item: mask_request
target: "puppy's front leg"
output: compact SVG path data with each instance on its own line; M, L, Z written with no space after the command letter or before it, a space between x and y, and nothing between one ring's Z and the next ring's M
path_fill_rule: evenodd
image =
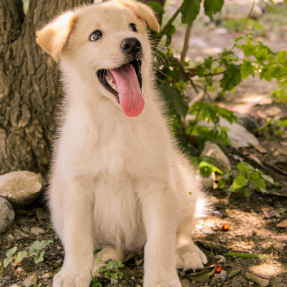
M139 191L139 196L142 204L143 214L143 218L147 235L147 242L145 246L145 258L144 268L145 272L144 283L144 287L180 287L181 285L176 270L176 261L175 254L176 238L177 220L178 212L176 195L169 184L160 184L152 180L141 184Z
M53 287L88 287L92 278L91 271L93 260L92 221L93 223L93 195L88 193L88 188L79 181L73 179L73 181L63 186L61 204L63 219L62 241L65 251L65 255L64 264L60 272L54 276Z

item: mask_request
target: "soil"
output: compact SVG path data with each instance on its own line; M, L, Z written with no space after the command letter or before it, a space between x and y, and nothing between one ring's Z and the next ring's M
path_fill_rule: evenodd
M209 264L213 264L211 252L203 247L198 241L209 241L223 245L231 251L243 254L261 254L269 258L256 258L226 257L227 262L221 267L228 272L237 268L243 269L240 273L224 282L220 282L218 273L205 283L194 283L180 270L179 274L183 287L192 286L259 286L245 279L245 272L249 272L263 277L270 278L270 286L277 287L287 286L287 228L279 228L275 226L287 218L287 132L286 127L282 134L276 135L271 131L255 132L262 146L266 149L265 154L252 147L236 150L230 147L222 148L234 167L240 158L273 177L275 181L282 185L283 189L277 191L278 195L267 195L254 192L252 196L248 199L239 194L232 194L227 202L225 192L216 188L210 192L214 203L214 209L222 214L223 218L212 214L206 218L198 221L194 236L194 240L210 259ZM45 286L52 286L52 277L63 264L64 250L59 239L55 239L55 235L49 219L39 220L36 215L36 209L41 206L37 201L29 210L17 210L14 226L0 236L0 262L4 259L8 249L17 246L19 251L28 250L35 240L54 240L45 250L44 261L38 264L34 263L33 258L26 258L16 266L9 266L7 275L0 277L0 287L16 284L21 287L26 278L35 273L39 282ZM277 85L273 82L262 82L256 77L244 81L233 93L229 93L222 99L217 99L219 105L240 113L248 114L254 123L261 126L269 120L282 120L287 118L287 104L270 97L270 93ZM232 46L234 38L238 36L239 32L229 31L223 21L219 21L217 26L213 23L206 24L206 17L200 17L198 26L192 34L191 46L188 55L191 59L199 59L206 56L213 56L225 47ZM284 18L284 11L282 16L277 16L277 20L268 12L257 17L258 22L263 21L266 25L264 32L257 34L257 38L276 50L286 49L287 39L285 34L287 22ZM142 286L143 278L143 253L139 253L136 257L125 263L123 279L113 286L132 287ZM219 20L231 14L242 14L247 15L252 1L228 1L228 6L220 16ZM183 31L178 23L179 29L173 40L173 48L176 52L182 45ZM180 1L174 0L169 2L167 10L170 14L175 10ZM36 226L43 228L45 232L41 235L35 235L30 232L31 228ZM25 238L20 239L12 238L18 230L24 232ZM270 210L279 210L276 216L269 218L265 217ZM250 155L258 159L263 163L264 167L260 166L250 159ZM228 232L221 231L221 226L226 223L231 227ZM280 21L281 25L275 28L273 24L275 20ZM103 286L112 286L107 281L103 281Z

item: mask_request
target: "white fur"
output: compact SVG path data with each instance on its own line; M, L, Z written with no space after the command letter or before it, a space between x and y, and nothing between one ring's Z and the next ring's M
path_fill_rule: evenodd
M144 22L136 17L132 12L119 6L114 2L106 2L102 4L79 8L75 12L78 16L75 26L60 56L60 67L63 74L65 97L58 140L55 145L49 192L49 199L53 224L65 248L65 257L63 269L54 277L53 287L88 287L93 274L96 275L100 266L93 263L93 251L101 247L104 260L125 260L129 253L145 248L144 279L144 287L181 287L176 268L202 268L207 261L205 256L193 242L191 238L196 218L200 214L204 214L207 201L195 172L188 161L177 148L171 135L153 84L153 77L150 66L152 57ZM114 68L124 63L125 59L119 48L121 41L128 37L137 37L142 44L144 56L142 68L143 78L143 92L146 104L142 113L136 118L127 117L113 95L100 84L96 76L96 71L101 68ZM103 38L96 42L88 42L89 36L96 29L103 29ZM139 27L139 34L131 31L128 25L132 22ZM199 206L198 215L194 214Z

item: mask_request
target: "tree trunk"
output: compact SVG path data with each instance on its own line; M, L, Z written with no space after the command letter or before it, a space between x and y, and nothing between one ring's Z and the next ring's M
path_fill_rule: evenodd
M54 61L35 43L35 31L41 27L56 15L65 10L83 3L92 3L94 0L30 0L27 16L24 13L22 0L1 0L0 7L0 174L11 171L20 170L29 170L46 174L50 159L50 150L54 132L54 116L57 105L61 97L61 86L59 80L59 72Z

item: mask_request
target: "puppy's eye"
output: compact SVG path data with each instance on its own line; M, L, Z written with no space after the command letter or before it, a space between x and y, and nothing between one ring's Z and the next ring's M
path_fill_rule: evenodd
M91 41L95 41L99 40L102 36L102 32L99 30L97 30L93 32L90 36L89 40Z
M135 32L138 32L137 26L133 23L131 23L130 26L131 30Z

